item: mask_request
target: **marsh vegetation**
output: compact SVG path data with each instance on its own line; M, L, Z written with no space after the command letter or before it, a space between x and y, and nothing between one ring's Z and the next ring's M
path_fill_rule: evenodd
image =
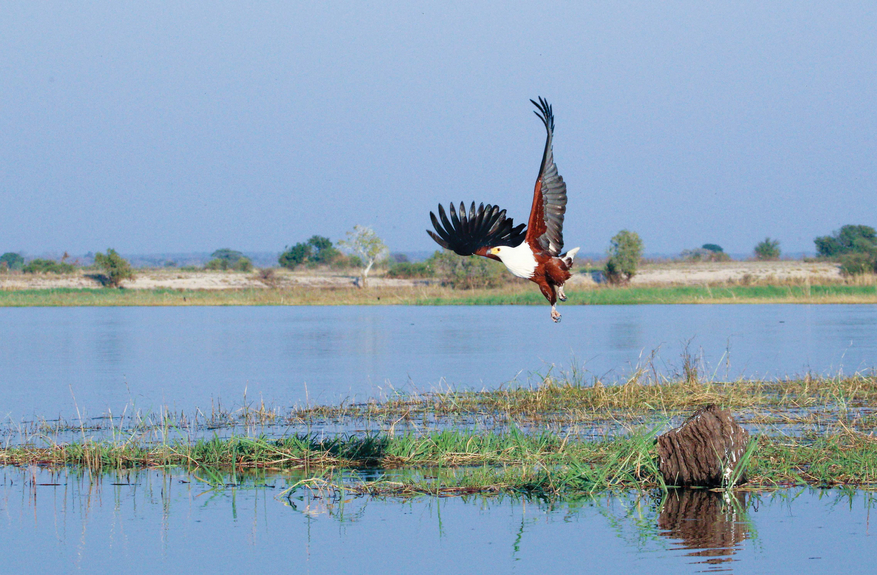
M202 477L218 477L231 470L260 469L303 469L319 482L356 493L391 495L474 493L511 493L564 498L619 488L651 489L665 487L655 463L654 437L706 402L730 409L753 433L747 463L748 489L795 485L832 486L868 486L877 484L877 416L871 407L877 400L877 376L867 375L827 378L812 377L765 381L705 381L694 363L688 363L681 378L668 379L643 369L620 382L584 381L574 373L559 378L547 377L535 387L478 392L448 392L411 395L399 394L384 401L334 405L300 406L287 410L249 402L227 411L216 405L210 412L106 415L90 421L40 421L6 427L0 463L9 465L80 466L97 472L132 468L181 466ZM406 480L351 482L347 469L412 469ZM465 473L437 474L427 469L465 468ZM345 430L327 434L329 428Z

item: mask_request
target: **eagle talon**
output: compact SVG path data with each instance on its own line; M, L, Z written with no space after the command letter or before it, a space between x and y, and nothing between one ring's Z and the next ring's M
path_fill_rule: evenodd
M566 297L563 288L563 286L559 286L557 292L559 301L565 302L567 299L567 295Z
M559 323L561 320L561 315L556 309L552 308L551 312L551 316L552 320L556 323Z

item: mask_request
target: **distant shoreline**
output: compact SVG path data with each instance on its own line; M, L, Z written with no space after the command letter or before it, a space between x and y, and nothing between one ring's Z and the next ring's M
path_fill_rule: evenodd
M672 262L650 263L642 265L630 286L735 284L746 285L808 281L812 283L839 282L843 281L838 264L827 262L808 262L784 260L772 262L747 261L709 262ZM273 268L268 279L261 278L259 272L250 273L229 271L183 270L172 268L141 268L135 270L136 279L123 281L124 289L143 290L164 288L178 290L219 290L287 288L305 287L335 289L353 287L357 277L355 270L311 270L293 271ZM32 274L14 273L0 274L0 290L25 290L66 288L97 289L102 287L91 271L80 270L71 274ZM369 285L378 288L402 288L436 284L438 280L397 279L384 277L380 272L369 276ZM595 287L600 281L600 272L589 273L579 270L567 284L571 287Z
M545 301L534 286L524 280L514 281L501 288L462 290L440 286L437 280L397 279L383 277L379 274L369 278L369 287L361 290L354 285L356 277L349 272L275 270L266 277L258 272L181 271L172 269L142 269L136 271L137 279L125 281L122 290L103 288L97 279L83 272L65 275L39 274L0 274L0 307L59 306L324 305L544 305ZM841 278L837 264L782 261L778 262L662 263L644 265L628 287L609 287L598 283L599 274L578 273L567 283L568 305L682 304L707 303L877 303L877 283L871 276L847 280Z

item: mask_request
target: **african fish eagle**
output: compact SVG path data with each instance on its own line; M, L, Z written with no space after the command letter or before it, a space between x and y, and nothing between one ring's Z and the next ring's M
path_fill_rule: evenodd
M428 234L441 246L463 256L477 255L500 261L516 276L535 282L551 305L551 318L558 323L562 316L556 309L556 300L566 301L563 285L571 277L570 273L578 247L562 255L563 241L562 230L567 201L566 186L554 163L552 143L554 128L554 119L551 106L540 97L538 102L531 100L538 110L533 112L542 120L547 132L547 137L539 173L535 186L533 201L528 223L514 226L512 218L506 218L506 210L493 205L480 204L477 210L473 201L467 215L465 206L461 201L459 215L451 203L448 217L442 205L438 206L438 218L430 211L430 215L435 231L427 230Z

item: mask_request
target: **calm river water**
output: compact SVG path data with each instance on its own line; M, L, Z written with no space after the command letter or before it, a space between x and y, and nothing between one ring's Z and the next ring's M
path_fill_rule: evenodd
M214 490L183 472L144 471L122 475L89 476L68 471L55 472L0 467L0 572L7 573L377 573L644 573L648 574L710 572L791 574L824 573L874 573L877 539L869 527L875 499L869 492L798 489L759 494L738 492L726 499L709 491L670 494L664 502L656 495L630 493L602 496L594 500L548 505L511 499L420 498L404 501L334 496L300 489L287 498L281 492L298 479L293 476L265 476L241 487Z
M832 374L871 370L877 363L877 305L644 305L640 306L565 306L561 324L552 324L546 306L205 307L63 308L9 308L0 310L0 413L7 421L61 415L119 413L127 406L147 411L164 405L176 410L207 409L218 399L228 406L259 398L277 406L379 397L395 390L477 389L532 382L551 368L566 371L575 366L587 377L615 381L657 352L654 364L660 373L671 374L680 371L684 349L700 359L706 377L780 377L805 373Z
M380 500L298 488L287 497L282 493L302 478L294 472L228 479L228 484L214 489L193 471L167 469L96 475L72 469L13 468L0 466L0 573L331 572L382 573L541 573L596 572L649 573L715 572L796 574L832 572L872 574L877 545L869 525L875 498L869 492L799 489L760 494L739 492L726 497L704 491L661 496L631 492L551 505L508 498ZM424 391L449 387L474 389L534 383L551 369L617 381L654 356L654 369L668 376L680 371L685 351L696 357L706 378L779 377L808 373L831 374L870 371L877 363L877 305L692 305L688 306L567 306L562 324L552 324L546 307L340 307L42 308L0 309L0 413L11 430L22 419L99 415L107 411L208 408L219 399L226 407L261 398L275 406L379 397L395 389Z

